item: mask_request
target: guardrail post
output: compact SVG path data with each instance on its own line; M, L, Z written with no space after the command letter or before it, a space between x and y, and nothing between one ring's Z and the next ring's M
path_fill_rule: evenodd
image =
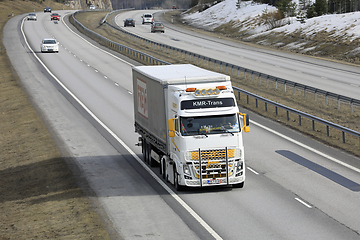
M326 125L327 133L328 138L329 136L329 127L330 126Z
M278 108L279 107L275 106L276 117L278 114Z
M301 115L299 115L299 126L301 126Z
M255 99L256 104L256 108L258 108L258 99Z
M287 111L287 121L289 121L289 111Z
M265 101L265 110L267 113L267 103Z
M343 143L345 143L345 132L343 131L342 133Z
M315 122L316 121L312 120L312 128L314 132L315 130Z

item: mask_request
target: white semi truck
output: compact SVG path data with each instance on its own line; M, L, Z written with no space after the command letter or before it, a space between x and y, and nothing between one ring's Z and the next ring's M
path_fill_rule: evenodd
M243 187L245 179L245 168L244 149L242 132L250 132L248 115L239 112L229 76L206 70L189 64L179 65L145 66L133 67L133 90L134 100L135 130L140 136L138 145L142 147L144 161L153 167L159 165L161 175L173 184L178 191L185 186L192 187L200 187L220 185L231 185L235 187Z

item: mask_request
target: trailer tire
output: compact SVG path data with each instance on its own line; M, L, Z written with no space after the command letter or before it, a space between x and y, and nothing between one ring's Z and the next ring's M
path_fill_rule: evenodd
M160 175L161 175L164 180L166 176L165 177L166 171L166 166L164 158L162 157L160 161L160 168L159 166L160 171Z
M146 162L146 142L143 138L142 143L142 149L143 161Z

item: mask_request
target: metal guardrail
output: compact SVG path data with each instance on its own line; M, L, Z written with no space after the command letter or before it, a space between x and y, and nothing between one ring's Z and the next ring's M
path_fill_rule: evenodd
M360 106L360 100L341 95L323 90L309 86L284 79L269 75L239 66L218 60L198 54L174 47L163 44L144 38L132 33L126 31L112 24L107 21L104 21L107 25L125 34L134 38L143 43L148 43L150 46L154 46L161 49L167 49L164 51L175 51L182 56L184 53L185 59L188 55L190 61L197 59L199 63L199 61L208 62L210 68L212 65L214 68L219 64L220 68L225 67L227 73L227 69L231 69L232 74L234 70L238 72L238 76L240 71L243 72L246 78L246 74L251 74L251 77L256 76L260 79L264 77L267 81L271 81L275 82L275 85L282 84L285 86L285 92L287 87L293 87L295 92L297 88L304 91L305 97L307 92L313 93L315 96L315 102L318 94L323 95L326 100L326 104L328 104L328 98L336 99L338 103L338 107L340 110L340 102L350 103L351 111L352 113L354 105Z
M240 95L241 93L246 95L247 97L247 103L249 103L249 101L248 96L253 97L256 101L256 107L258 107L258 100L259 100L265 103L265 111L267 111L268 110L267 105L273 105L275 108L275 112L277 116L278 114L278 108L282 109L286 111L287 119L289 122L289 113L294 113L292 114L298 115L299 121L299 126L301 126L301 121L302 117L308 119L312 121L312 130L315 131L315 122L320 123L326 126L327 134L328 138L330 135L330 131L329 129L330 127L334 129L338 130L342 132L342 140L344 144L345 142L345 133L349 134L358 138L359 138L359 146L360 144L360 132L344 127L323 119L297 110L278 103L259 96L239 88L235 87L233 87L234 91L238 93L238 100L240 100Z
M95 40L96 40L103 45L111 49L130 56L135 57L142 60L154 65L167 65L171 64L167 62L160 59L158 59L148 54L139 51L118 43L112 41L100 35L95 32L88 29L83 26L80 22L76 20L75 16L79 13L84 12L82 11L76 11L72 16L73 21L80 31L84 32L86 35Z
M327 130L327 136L330 137L330 127L342 132L342 140L345 144L345 133L359 138L359 147L360 145L360 132L341 126L317 117L297 110L264 98L239 88L233 87L234 91L238 93L238 99L240 99L240 93L244 94L248 97L253 97L256 101L256 107L258 107L258 100L265 102L265 111L267 111L267 105L273 105L275 108L276 116L278 112L278 108L285 110L287 113L287 118L289 121L289 112L299 116L299 126L301 126L301 118L306 118L312 121L312 128L315 132L315 122L325 125ZM147 60L150 64L157 65L170 65L170 63L160 60L149 55L125 46L112 41L86 28L79 22L75 19L75 15L82 11L78 11L72 15L75 24L90 37L98 41L105 46L122 53L127 53L141 60ZM281 82L286 85L287 84L294 87L301 86L315 93L320 93L339 98L340 99L339 95L334 94L289 81L277 79L278 82ZM179 49L161 44L138 37L138 38L160 47L166 47L173 50L186 54L190 56L199 57L200 60L200 55L194 54L190 55L188 51ZM217 64L224 65L224 62L206 57L201 58L210 62L213 61L215 66ZM346 99L351 102L360 104L360 102L346 97L341 97L341 100ZM245 73L250 70L236 66L236 69L243 69ZM112 26L109 23L108 25L124 32L122 29ZM269 76L259 73L259 76L267 76L267 80ZM230 64L232 71L235 66ZM126 32L127 34L136 35ZM104 22L106 22L106 18L104 18ZM230 65L226 64L227 68Z

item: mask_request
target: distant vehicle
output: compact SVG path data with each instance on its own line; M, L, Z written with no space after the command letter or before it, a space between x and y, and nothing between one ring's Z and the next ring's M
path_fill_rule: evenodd
M46 12L50 12L51 14L52 10L50 7L45 7L44 10L44 14Z
M176 5L174 5L173 4L172 9L177 9Z
M47 39L43 39L40 45L41 50L42 54L44 52L54 52L58 53L59 51L59 43L55 40L57 39L49 38L45 38Z
M164 25L160 22L154 22L151 26L151 32L153 33L157 31L164 33L165 31Z
M135 21L133 19L129 18L127 19L125 19L124 22L124 27L131 26L135 27Z
M37 19L37 17L35 13L29 13L27 17L27 20L32 20L36 21Z
M142 24L148 23L152 24L154 22L152 14L146 13L148 14L143 14L142 19Z
M56 20L60 21L60 15L58 13L54 13L52 14L51 15L51 20Z
M97 8L93 5L90 5L89 9L91 10L95 10Z

